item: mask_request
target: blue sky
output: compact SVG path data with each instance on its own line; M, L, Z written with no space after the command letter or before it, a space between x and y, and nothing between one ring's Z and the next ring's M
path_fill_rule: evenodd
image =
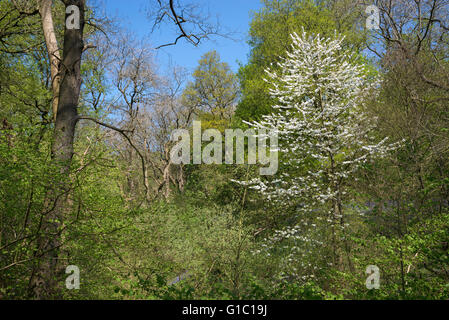
M251 11L257 11L262 7L261 0L197 0L194 2L204 5L204 9L209 12L212 17L218 16L221 26L226 30L237 32L233 36L237 41L221 37L214 37L213 41L207 40L196 47L182 39L177 45L162 48L157 50L156 60L163 70L171 63L175 65L179 65L184 67L191 71L195 68L202 54L214 49L221 55L221 60L228 63L235 73L238 69L238 61L245 63L249 52L249 48L246 42L248 35L249 25L251 18ZM109 17L117 17L123 26L140 38L147 38L154 47L173 41L177 37L172 28L165 26L151 34L151 22L146 18L145 8L150 4L156 2L151 0L104 0L106 11Z

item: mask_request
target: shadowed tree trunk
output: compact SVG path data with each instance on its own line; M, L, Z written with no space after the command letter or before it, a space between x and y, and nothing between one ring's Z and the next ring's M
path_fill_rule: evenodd
M37 242L37 249L35 253L36 261L30 281L30 294L37 299L50 299L59 297L58 288L62 288L63 282L59 282L61 266L58 266L59 250L62 245L62 228L67 207L67 199L70 189L69 174L73 153L73 145L76 125L78 118L77 108L79 99L81 83L81 73L80 69L82 52L84 47L83 36L85 0L64 0L65 7L73 5L79 7L80 17L80 29L65 29L64 37L63 58L59 68L60 79L59 96L52 149L52 160L57 170L54 178L54 182L47 194L46 201L41 219L40 235Z

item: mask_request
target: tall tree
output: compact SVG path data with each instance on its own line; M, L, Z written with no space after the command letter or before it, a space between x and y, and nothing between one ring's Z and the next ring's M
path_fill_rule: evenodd
M52 158L56 169L54 184L48 192L40 229L36 253L36 261L30 281L30 291L35 298L39 299L56 297L60 267L59 262L59 250L63 244L62 237L64 218L67 207L68 194L70 190L69 175L74 148L75 129L78 119L78 105L81 86L81 59L84 48L83 38L85 9L85 0L65 0L66 18L70 16L74 5L79 11L79 28L69 28L65 25L63 52L59 70L60 76L59 96L52 149ZM43 22L44 28L51 28L47 14L52 1L43 0L41 4L43 17L47 17L47 21ZM56 44L53 48L48 48L50 56L55 55ZM51 30L45 32L52 34Z
M257 128L262 128L278 133L282 164L280 173L269 179L257 178L248 183L254 188L261 191L267 198L282 203L294 202L299 203L298 211L301 215L298 222L281 233L276 237L303 239L310 241L311 234L316 232L315 228L322 228L322 235L329 234L328 240L332 245L331 254L332 262L338 269L343 270L345 265L352 268L346 234L347 222L344 207L351 199L348 183L357 171L374 156L383 156L396 147L385 140L377 141L373 131L375 123L362 111L367 97L376 85L366 68L355 63L354 54L348 53L343 47L344 38L328 39L310 35L303 31L300 35L292 34L292 48L278 65L277 71L266 70L271 95L276 102L273 114L263 116L261 121L248 123ZM316 241L324 239L311 239Z

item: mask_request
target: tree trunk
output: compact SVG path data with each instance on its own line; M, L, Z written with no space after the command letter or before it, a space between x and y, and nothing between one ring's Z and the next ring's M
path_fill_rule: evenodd
M53 92L52 108L54 121L56 121L57 111L59 100L59 92L60 80L59 65L61 60L59 48L56 36L55 31L52 15L52 0L39 0L39 13L41 17L44 36L49 60L50 64L51 78L52 94Z
M80 69L82 52L84 47L83 40L84 12L85 0L64 0L66 7L73 5L78 6L80 13L80 29L65 29L64 39L63 58L59 71L60 75L59 97L52 150L52 161L56 168L55 182L51 187L46 197L45 210L42 214L42 222L35 255L36 260L30 281L30 290L33 297L37 299L51 299L60 297L58 292L63 282L59 283L58 260L60 248L63 244L61 238L64 215L68 208L67 203L68 193L70 189L69 173L74 149L73 145L76 125L78 118L77 108L79 99L81 83L81 73Z

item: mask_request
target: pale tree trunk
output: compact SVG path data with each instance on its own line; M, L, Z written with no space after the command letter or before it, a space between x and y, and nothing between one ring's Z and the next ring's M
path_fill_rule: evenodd
M59 88L60 82L59 65L61 60L59 48L56 36L54 29L54 25L52 15L52 4L53 0L39 0L39 13L41 17L44 36L49 60L50 64L51 78L52 91L53 95L52 105L52 109L54 121L56 121L57 110L59 101Z
M69 174L74 148L73 144L76 124L78 120L77 108L79 99L81 83L81 73L80 69L82 52L84 47L83 40L83 35L85 0L64 0L65 6L76 5L80 10L80 29L65 29L63 53L63 59L59 69L60 76L59 97L52 150L52 157L53 163L58 169L54 184L48 192L42 219L40 234L35 255L36 260L30 281L30 292L33 298L40 299L51 299L60 297L59 290L64 283L60 277L58 266L59 250L62 245L62 229L65 213L68 208L68 194L70 190Z

